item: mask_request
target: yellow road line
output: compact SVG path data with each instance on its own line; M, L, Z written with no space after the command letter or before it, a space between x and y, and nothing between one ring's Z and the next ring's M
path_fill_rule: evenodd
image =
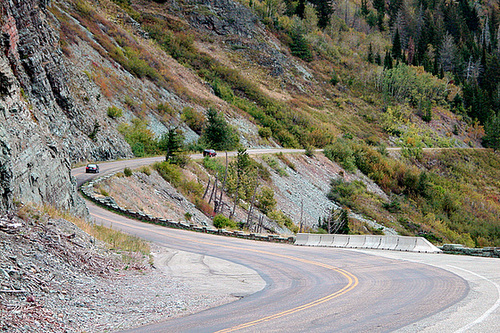
M315 261L295 257L261 250L251 249L228 245L224 245L177 236L165 233L166 232L156 231L157 234L161 234L173 238L201 244L216 246L226 248L264 254L288 259L321 267L337 272L347 278L348 282L343 288L331 294L316 300L294 308L252 321L229 328L217 331L216 333L222 333L231 332L257 325L258 324L276 319L308 309L326 302L345 294L355 288L359 282L357 277L351 273L342 269L326 264ZM93 213L94 216L107 221L146 231L151 231L148 228L136 226L131 226L125 223L109 219Z

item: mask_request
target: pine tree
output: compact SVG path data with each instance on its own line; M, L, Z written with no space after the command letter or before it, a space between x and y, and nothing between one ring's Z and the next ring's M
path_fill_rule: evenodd
M322 29L326 28L328 25L330 21L330 17L333 12L332 4L332 0L321 0L316 2L316 8L318 19L318 27Z
M493 113L488 120L485 125L485 134L486 134L483 138L483 144L487 147L494 148L492 149L499 150L500 148L500 116Z
M367 59L369 63L374 63L374 57L373 52L372 45L370 42L369 47Z
M384 70L388 69L389 70L393 68L393 60L390 52L388 51L387 50L385 55L384 62Z
M377 11L377 22L378 26L381 31L385 30L384 24L385 8L385 0L373 0L373 6Z
M292 43L290 46L291 51L292 55L296 56L306 61L311 61L312 59L312 55L309 44L307 42L304 37L302 33L298 32L295 32L292 36Z
M182 152L184 144L184 136L182 132L177 126L173 128L169 129L167 133L163 134L160 140L158 145L160 149L166 153L166 160L168 161L175 160L178 155Z
M400 38L399 29L396 29L396 32L393 41L392 51L391 54L393 58L397 60L402 58L401 55L402 55L401 42Z
M218 113L215 109L209 108L207 115L207 125L204 130L200 139L208 146L216 150L229 150L233 149L238 146L239 142L238 136L234 133L232 128L228 125L224 118L222 114Z
M299 1L296 8L295 13L296 15L302 19L304 19L305 15L305 9L306 1L304 0L299 0Z

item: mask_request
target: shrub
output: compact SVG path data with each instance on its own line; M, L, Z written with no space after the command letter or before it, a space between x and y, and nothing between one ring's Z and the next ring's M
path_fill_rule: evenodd
M307 145L305 151L305 155L310 158L314 157L315 153L314 147L313 147L309 145Z
M228 228L232 229L235 228L236 228L236 222L220 214L217 214L213 219L214 228L215 227L219 229Z
M296 227L291 218L286 215L285 213L280 210L274 210L270 212L269 211L268 216L272 221L276 223L280 226L289 228L291 230L295 227Z
M126 177L130 177L133 173L131 169L128 167L126 167L123 172Z
M266 186L264 186L261 191L257 196L257 200L256 207L260 209L263 213L267 215L270 212L276 207L276 201L274 197L274 191L270 188Z
M206 120L205 121L205 116L200 112L190 107L185 107L182 112L181 116L181 120L183 120L186 124L191 129L198 134L201 134Z
M140 157L144 156L147 154L155 154L159 152L158 143L153 134L147 127L147 122L146 122L137 118L132 120L132 124L130 125L123 123L118 126L118 131L122 134L129 145L130 145L135 156Z
M171 116L175 114L175 109L172 108L169 104L165 103L161 103L157 105L157 111L161 114L166 114L171 115Z
M272 135L272 131L271 128L267 127L259 127L258 132L259 136L265 139L269 139Z
M203 199L199 197L195 197L194 202L196 208L205 214L205 215L210 217L214 215L214 212L212 207Z
M268 155L264 155L263 158L266 163L282 177L287 177L289 176L287 172L283 169L280 166L277 160L272 157Z
M175 187L179 187L181 183L181 172L179 167L166 161L162 162L158 162L153 164L153 168L160 174L160 176L170 183Z
M331 180L331 188L327 195L328 199L339 203L342 205L352 208L356 208L355 199L366 191L366 185L362 182L357 180L350 182L346 182L341 179L337 180Z
M335 142L325 148L324 151L325 156L334 161L340 164L346 171L353 172L356 170L356 166L355 162L354 151L349 141L342 138L338 138Z
M295 164L288 159L282 152L280 152L276 154L277 157L290 168L295 171L297 171L296 168Z
M119 108L115 106L114 106L107 108L107 113L108 117L113 118L111 119L116 119L122 117L123 113L122 109Z
M180 186L183 193L189 197L193 198L194 197L200 197L203 193L203 185L195 181L183 181Z
M414 105L419 105L424 101L429 101L444 102L448 94L448 89L446 81L437 78L430 73L424 71L404 64L400 64L394 68L386 70L380 73L378 78L377 85L378 89L388 96L391 96L402 102L408 101Z
M149 176L151 175L151 170L148 166L144 166L140 168L140 172L141 172L146 175Z
M227 83L223 82L219 79L215 79L212 83L212 87L214 90L215 95L219 97L225 101L229 103L232 103L235 97L233 91L229 85Z

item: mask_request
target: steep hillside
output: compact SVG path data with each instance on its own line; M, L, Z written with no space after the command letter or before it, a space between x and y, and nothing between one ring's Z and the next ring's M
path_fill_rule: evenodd
M491 146L495 142L495 118L491 115L476 120L486 90L478 70L475 82L463 81L455 67L445 67L444 53L432 52L443 40L422 38L430 47L425 49L419 43L413 51L409 41L415 40L419 20L412 3L368 3L347 2L342 6L326 2L198 0L171 1L149 0L31 0L1 2L2 52L0 56L0 102L3 110L0 140L1 210L11 209L14 202L42 202L84 214L69 175L70 166L76 163L165 153L166 133L181 130L189 149L215 148L205 133L211 116L230 124L232 145L219 145L220 149L243 147L327 147L346 174L358 173L369 184L376 184L385 192L374 200L362 185L351 181L336 185L357 195L356 201L330 195L342 204L404 232L430 234L444 240L463 240L469 244L497 244L497 219L491 225L472 209L468 218L458 218L461 210L449 211L448 198L460 197L460 187L452 188L449 172L442 172L428 165L422 156L422 147L481 147L482 141ZM461 26L464 38L460 48L479 39L496 7L489 7L474 13L468 4L460 2L458 17L468 13L474 18L467 27ZM428 197L414 197L413 180L428 172L435 173L428 186L444 196L441 204L431 204ZM483 200L492 200L493 213L497 210L495 180L488 177L488 189L474 188L474 206ZM409 204L401 217L383 207L397 201ZM403 147L400 161L388 160L386 146ZM485 61L495 81L489 56L493 52L496 41L484 49ZM485 226L479 234L466 227L469 220ZM430 19L431 7L427 4L421 18ZM449 15L434 16L435 22L448 21ZM437 156L434 163L445 165L446 156ZM496 163L497 156L485 152L487 160ZM479 170L490 177L495 176L489 169ZM415 216L417 228L406 220ZM452 207L462 207L458 198ZM403 16L412 24L404 26ZM494 85L490 79L488 95Z

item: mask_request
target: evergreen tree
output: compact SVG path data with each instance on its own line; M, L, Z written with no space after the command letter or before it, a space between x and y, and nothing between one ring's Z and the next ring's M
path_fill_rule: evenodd
M200 139L207 146L216 150L229 150L233 149L238 146L239 142L239 138L230 126L226 122L223 115L219 113L213 108L209 108L207 115L207 125L204 130Z
M318 19L318 27L322 29L326 28L328 26L330 19L331 14L333 13L332 0L318 0L320 1L316 1L316 8Z
M369 14L369 10L367 4L368 0L361 0L361 13L363 16L367 16Z
M488 120L485 125L485 137L483 137L483 144L487 147L494 148L492 149L499 150L500 148L500 116L494 113Z
M309 44L307 42L304 37L302 33L298 32L295 32L292 36L292 42L290 46L291 51L292 55L296 56L306 61L311 61L312 59L312 55Z
M384 70L388 69L392 69L393 67L393 60L390 52L388 51L387 50L385 55L384 62Z
M400 10L402 9L403 5L403 0L390 0L389 3L388 7L389 23L389 27L393 27L395 23Z
M160 149L166 153L166 160L169 161L175 160L183 150L184 144L184 136L182 131L177 127L169 129L167 133L163 134L160 140L158 145Z
M401 42L400 38L399 29L396 29L396 31L395 35L393 39L393 44L391 54L394 59L399 60L397 59L402 59L402 55Z
M384 26L385 6L385 0L373 0L373 6L377 11L377 23L380 30L382 31L385 29Z
M369 47L367 59L369 63L374 63L374 57L373 52L372 45L370 42Z
M302 19L304 19L305 15L305 9L306 1L304 0L299 0L297 6L295 10L295 14Z

